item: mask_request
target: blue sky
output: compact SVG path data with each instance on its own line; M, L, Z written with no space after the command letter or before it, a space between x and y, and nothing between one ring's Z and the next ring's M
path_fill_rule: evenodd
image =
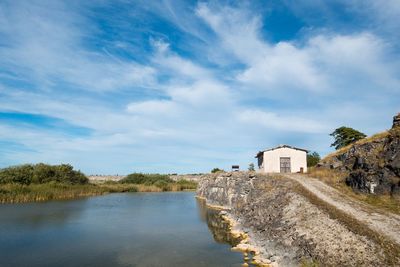
M326 154L332 151L330 132L343 125L351 126L369 135L390 128L393 115L400 111L400 1L348 0L192 1L116 1L2 0L0 4L0 167L17 164L43 162L52 164L69 163L88 174L126 174L134 171L172 173L188 173L207 172L214 167L227 168L234 163L246 168L258 150L282 144L289 144Z

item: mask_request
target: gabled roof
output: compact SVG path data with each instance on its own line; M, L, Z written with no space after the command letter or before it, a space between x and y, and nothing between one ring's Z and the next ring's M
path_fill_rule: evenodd
M292 146L288 145L281 144L283 145L279 145L273 148L268 149L261 151L258 152L255 158L258 158L263 152L270 151L282 148L287 148L303 151L307 153L309 152L308 150Z

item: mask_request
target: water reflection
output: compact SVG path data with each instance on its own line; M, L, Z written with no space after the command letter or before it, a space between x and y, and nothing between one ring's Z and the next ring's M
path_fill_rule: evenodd
M52 201L41 203L13 204L3 204L1 207L0 220L3 227L8 225L13 227L25 227L33 229L37 229L49 227L60 226L80 216L85 207L86 199L78 199L80 200L66 201Z
M199 216L201 220L207 223L209 229L212 234L215 241L219 243L230 244L231 246L235 246L240 243L240 239L234 237L230 234L229 223L222 219L221 215L219 210L208 208L205 200L201 199L197 199L197 205L199 213Z
M193 192L173 192L171 193L139 193L115 194L72 201L60 201L15 205L0 205L0 267L31 267L54 266L60 267L81 266L91 267L106 266L120 267L131 266L166 266L217 267L224 266L239 267L243 262L243 255L230 250L227 224L222 224L215 213L202 208L196 209L196 203ZM214 239L221 243L214 242L207 228L214 229ZM199 220L198 209L202 215Z

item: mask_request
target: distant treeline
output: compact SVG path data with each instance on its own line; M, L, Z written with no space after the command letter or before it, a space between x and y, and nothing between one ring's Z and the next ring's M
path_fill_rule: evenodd
M151 186L155 186L165 191L179 191L189 189L196 189L197 183L191 181L185 180L181 180L176 182L169 177L169 175L163 174L151 174L137 173L133 173L128 175L118 183L127 184L133 184Z
M60 199L69 199L103 194L107 193L128 192L151 192L174 191L192 190L196 189L197 183L191 181L183 180L176 182L170 179L168 175L134 173L129 175L121 181L108 181L104 183L89 183L89 179L85 175L79 171L74 170L72 166L67 164L55 165L40 164L27 164L0 169L0 203L14 203L36 201L42 201Z
M124 183L141 184L152 185L156 183L171 183L175 182L167 175L161 174L151 174L137 173L133 173L128 175L123 179L119 182Z
M0 169L0 184L13 184L11 183L27 185L34 184L42 184L52 182L62 183L69 184L86 184L90 181L88 179L82 172L74 170L72 166L68 164L55 165L51 165L41 163L37 164L27 164L9 167Z

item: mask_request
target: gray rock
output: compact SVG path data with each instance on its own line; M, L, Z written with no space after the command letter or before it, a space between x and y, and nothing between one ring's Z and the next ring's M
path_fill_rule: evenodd
M393 118L393 128L383 135L372 138L366 142L356 143L348 150L323 160L318 164L317 168L323 168L332 169L347 173L346 183L356 191L375 194L400 194L400 113Z
M397 114L397 115L393 117L393 123L392 128L399 127L400 127L400 113Z

